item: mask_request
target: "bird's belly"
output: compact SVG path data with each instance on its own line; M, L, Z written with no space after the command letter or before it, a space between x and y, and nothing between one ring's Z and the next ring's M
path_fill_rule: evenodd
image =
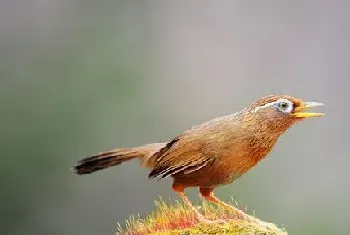
M241 174L238 174L233 168L225 166L225 167L218 165L214 165L216 166L210 165L212 166L205 167L193 172L186 174L183 173L174 175L175 183L178 183L187 187L197 187L195 186L204 187L211 187L228 184L233 182L233 181L241 176Z
M204 167L196 171L186 174L182 173L174 175L175 183L179 183L185 186L189 187L193 187L197 186L202 187L214 187L220 185L230 184L241 176L248 171L260 161L266 154L261 155L257 156L252 156L248 154L236 156L228 157L222 159L218 159L212 164Z

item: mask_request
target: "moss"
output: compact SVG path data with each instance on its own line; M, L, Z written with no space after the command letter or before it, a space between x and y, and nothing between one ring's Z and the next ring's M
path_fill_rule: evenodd
M151 233L157 235L172 235L179 234L177 235L204 234L228 234L251 235L286 235L287 233L281 230L277 229L272 229L262 228L254 223L252 223L241 221L231 221L226 224L222 225L216 224L198 224L192 228L180 229L168 231L161 231Z
M178 202L174 205L171 205L161 200L161 201L156 202L157 209L146 218L145 219L132 217L127 221L125 231L119 226L117 234L124 235L142 235L146 234L163 235L174 235L178 234L182 235L199 234L215 234L260 235L287 235L287 232L283 229L278 228L276 225L262 221L256 218L252 221L247 221L239 218L233 213L229 211L225 211L210 204L204 203L201 208L205 215L209 219L216 220L220 219L225 221L225 223L199 223L195 217L193 212Z

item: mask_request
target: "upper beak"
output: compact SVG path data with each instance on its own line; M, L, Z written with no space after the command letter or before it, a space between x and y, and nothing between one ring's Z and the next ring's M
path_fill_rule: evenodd
M317 117L323 116L325 114L321 113L304 112L302 111L306 111L308 108L321 106L325 105L323 103L315 102L304 102L303 105L300 106L296 108L295 109L292 115L295 117L300 118Z

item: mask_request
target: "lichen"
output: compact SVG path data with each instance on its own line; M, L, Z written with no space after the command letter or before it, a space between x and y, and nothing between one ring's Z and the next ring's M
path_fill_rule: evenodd
M226 211L211 204L205 203L200 208L208 219L225 221L225 223L199 223L192 211L177 201L173 206L168 202L161 200L156 202L156 210L149 215L144 220L139 216L132 216L126 223L126 227L124 230L119 224L117 235L144 235L148 234L161 235L173 235L178 234L182 235L199 234L217 234L262 235L287 235L286 229L279 229L276 225L262 221L255 217L253 221L249 221L237 218L236 214L230 211Z

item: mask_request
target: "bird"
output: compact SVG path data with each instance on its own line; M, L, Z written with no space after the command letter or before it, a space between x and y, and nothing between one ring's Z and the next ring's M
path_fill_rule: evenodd
M164 179L169 177L173 178L172 188L180 197L186 206L192 210L199 222L211 222L190 202L185 193L185 189L192 187L198 187L201 196L208 201L214 203L223 208L235 212L238 218L254 219L243 211L221 200L213 194L216 187L229 184L242 176L268 155L274 147L279 137L293 125L307 118L324 116L323 113L307 112L310 108L324 105L318 102L305 102L300 99L288 95L278 94L262 97L235 113L216 118L195 126L173 138L169 142L148 144L139 147L127 148L119 148L84 158L75 164L74 170L77 175L88 174L110 167L119 165L124 162L138 158L143 166L150 170L148 178Z

